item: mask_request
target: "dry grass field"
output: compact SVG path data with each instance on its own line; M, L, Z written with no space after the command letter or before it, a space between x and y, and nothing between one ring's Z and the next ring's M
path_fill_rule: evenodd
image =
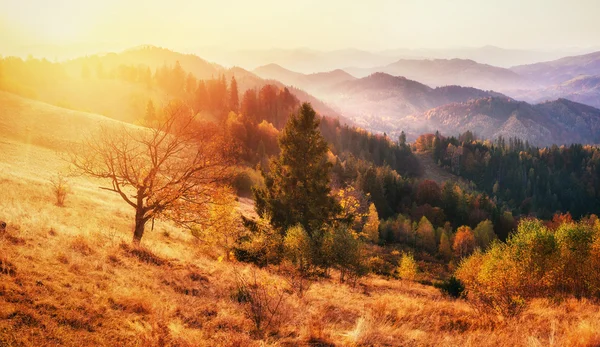
M218 261L218 253L182 230L160 221L145 235L142 248L132 248L133 210L114 194L98 189L100 183L81 177L68 178L72 191L63 207L56 206L48 178L67 167L60 154L66 141L79 140L83 134L101 122L114 122L98 116L66 110L2 93L0 98L0 219L8 223L6 231L0 233L0 346L330 346L600 346L600 305L572 299L557 303L545 300L535 300L519 318L504 320L478 310L464 301L445 298L435 288L412 282L368 276L355 287L338 284L336 276L312 284L301 296L282 268L258 269L245 264ZM256 332L253 312L240 295L241 279L265 289L262 296L267 308L277 307L274 314L267 313L262 332Z

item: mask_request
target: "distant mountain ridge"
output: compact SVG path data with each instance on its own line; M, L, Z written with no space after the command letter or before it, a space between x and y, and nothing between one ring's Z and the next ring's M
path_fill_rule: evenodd
M566 57L556 60L512 67L510 70L523 76L529 79L548 86L554 84L559 84L572 79L581 75L600 75L600 51L582 55Z
M303 48L281 49L283 48L263 49L229 50L212 47L199 48L194 51L199 55L227 66L241 66L250 70L272 63L277 64L293 71L309 74L321 71L329 71L346 67L369 68L388 65L402 59L457 59L473 60L483 64L487 64L507 68L513 66L552 60L571 55L584 54L590 52L590 48L571 48L556 50L512 49L487 45L480 47L465 47L441 49L420 49L396 48L379 51L370 51L353 48L341 49L331 51Z
M596 75L594 76L579 76L560 84L550 86L542 89L530 91L526 91L520 94L519 97L524 100L534 102L541 102L558 98L562 98L599 108L600 108L600 75Z
M526 89L535 87L535 83L513 71L507 69L485 64L481 64L472 60L458 59L413 60L401 59L389 65L365 69L361 68L345 68L344 70L357 77L364 77L376 72L381 72L396 76L402 76L432 86L456 85L472 87L482 89L490 89L500 91L507 91L517 89Z
M252 71L255 74L263 78L277 80L285 84L297 87L308 91L312 93L318 93L338 83L357 79L355 77L340 69L331 71L308 74L303 74L286 69L279 65L275 64L269 64L257 68Z
M453 103L429 110L419 115L408 117L412 119L413 131L434 131L438 129L447 134L455 135L469 130L486 139L494 139L500 136L507 137L517 137L536 145L566 144L577 143L600 144L600 110L589 106L563 99L556 100L534 105L508 98L490 97L459 103Z
M402 77L398 77L383 73L376 73L366 77L340 83L332 87L328 92L326 100L341 113L349 117L357 123L382 132L391 130L397 127L404 117L423 112L429 109L453 102L462 102L483 97L500 96L503 95L492 91L485 91L469 87L447 86L432 88L419 82Z

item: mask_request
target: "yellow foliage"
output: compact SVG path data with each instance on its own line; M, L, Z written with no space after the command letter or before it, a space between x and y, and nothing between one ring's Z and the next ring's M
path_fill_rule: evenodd
M403 253L400 262L398 269L398 274L400 278L409 280L414 281L418 273L418 266L412 254L407 253Z

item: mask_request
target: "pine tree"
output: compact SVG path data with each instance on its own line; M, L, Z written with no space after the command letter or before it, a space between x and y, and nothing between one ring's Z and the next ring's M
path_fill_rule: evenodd
M234 76L232 76L231 81L228 100L229 102L229 110L237 113L239 110L239 98L237 82Z
M406 135L404 131L401 131L401 134L399 136L399 146L402 147L406 146Z
M315 112L310 104L303 103L297 114L291 115L279 139L280 156L272 161L270 167L270 172L262 172L265 179L265 189L255 189L256 209L259 216L270 216L273 227L283 233L291 227L300 224L314 241L319 238L325 225L329 224L340 208L335 199L331 196L329 188L331 165L327 160L328 146L319 129L319 121Z
M145 119L146 124L151 124L155 121L157 120L156 115L156 113L154 105L151 99L150 99L147 104L145 115Z

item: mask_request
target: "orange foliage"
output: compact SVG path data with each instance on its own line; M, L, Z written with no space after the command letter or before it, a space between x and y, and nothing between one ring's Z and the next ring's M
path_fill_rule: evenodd
M470 227L466 226L462 226L457 229L453 245L453 249L456 256L460 258L470 255L474 251L475 247L475 239L474 234Z

